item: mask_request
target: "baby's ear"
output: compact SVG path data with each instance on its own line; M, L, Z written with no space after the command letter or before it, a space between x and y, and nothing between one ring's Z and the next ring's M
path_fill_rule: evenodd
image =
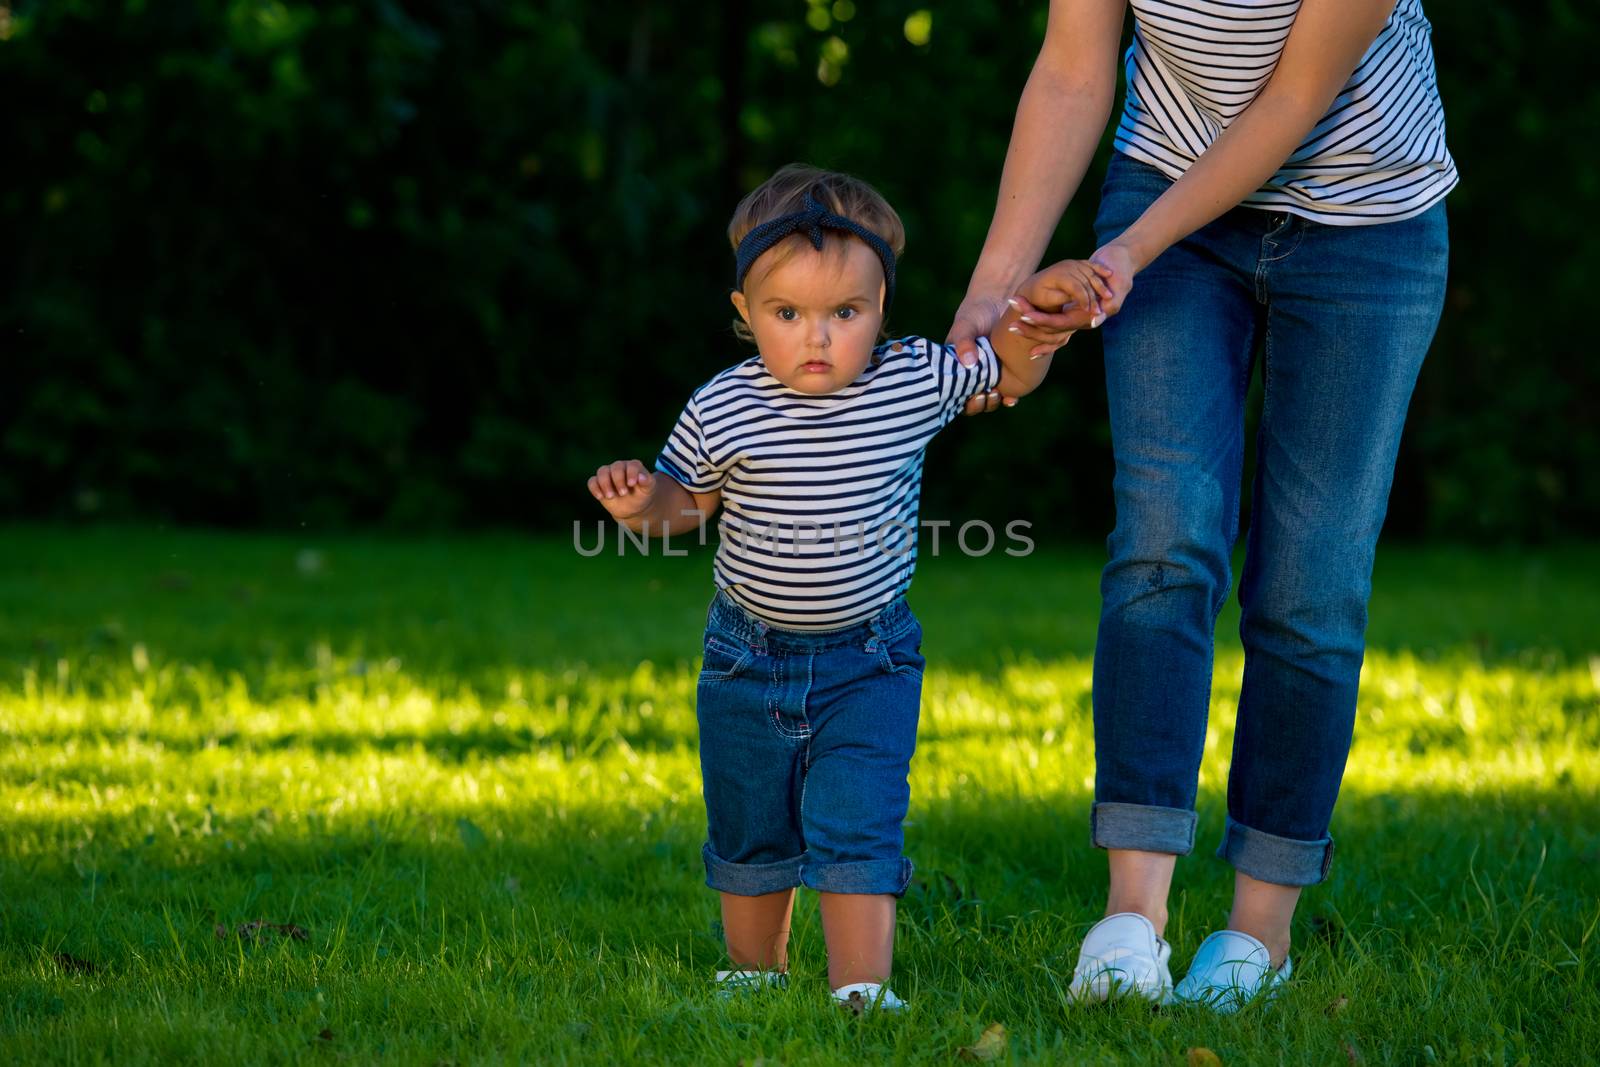
M748 326L750 322L750 316L748 310L748 306L745 294L738 290L734 290L730 292L730 300L738 313L746 324Z

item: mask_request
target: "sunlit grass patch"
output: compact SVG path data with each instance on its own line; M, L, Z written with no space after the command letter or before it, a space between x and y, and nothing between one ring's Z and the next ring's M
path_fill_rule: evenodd
M1333 830L1339 849L1331 882L1308 893L1296 935L1297 979L1279 1009L1222 1020L1180 1012L1068 1009L1060 998L1079 937L1103 905L1103 858L1086 843L1094 764L1090 709L1094 553L1058 553L1027 561L931 560L913 594L930 655L907 842L919 876L901 906L897 984L914 1002L908 1018L851 1024L826 1010L821 939L809 897L797 916L792 990L758 1004L716 1005L705 982L721 959L714 895L702 885L693 662L708 591L705 561L618 560L585 574L559 545L479 538L417 544L125 533L118 537L21 530L0 542L0 984L0 1039L16 1061L293 1059L326 1054L364 1061L727 1062L946 1061L1002 1021L1014 1062L1170 1062L1199 1045L1232 1062L1382 1062L1582 1062L1600 1025L1596 948L1600 928L1600 627L1594 626L1600 551L1505 563L1484 555L1417 552L1379 582L1355 745ZM1243 656L1222 626L1195 855L1181 862L1169 931L1179 972L1199 938L1225 916L1231 874L1215 857ZM303 927L308 938L236 933L255 919ZM1468 591L1442 589L1440 571L1472 576ZM296 561L310 546L322 561L308 574Z

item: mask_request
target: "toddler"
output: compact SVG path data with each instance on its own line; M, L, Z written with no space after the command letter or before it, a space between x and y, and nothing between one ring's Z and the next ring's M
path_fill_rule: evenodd
M972 368L961 365L952 347L913 335L886 342L882 324L893 300L904 231L898 215L873 188L847 175L790 164L741 201L728 229L737 260L731 300L739 315L735 330L759 351L695 389L651 470L635 459L606 464L587 480L589 491L619 523L646 534L693 531L721 506L714 595L709 607L696 698L708 833L702 852L708 885L719 892L730 968L715 975L723 994L784 981L794 891L801 884L819 892L833 998L857 1011L905 1006L889 987L897 899L905 893L914 867L901 851L924 665L921 627L905 601L916 559L917 515L925 445L979 393L1023 396L1042 382L1051 357L1029 358L1030 343L1009 328L1019 312L1010 310ZM1081 310L1085 324L1109 295L1103 267L1067 260L1031 277L1020 294L1037 308Z

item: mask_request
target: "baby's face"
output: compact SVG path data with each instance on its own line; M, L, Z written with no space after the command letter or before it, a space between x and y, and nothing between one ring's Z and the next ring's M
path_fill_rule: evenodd
M859 376L867 364L879 334L885 289L883 267L876 254L863 242L852 238L844 241L828 240L819 252L807 242L769 270L759 257L747 276L744 292L733 293L733 302L753 332L766 370L785 385L802 393L825 394L846 387Z

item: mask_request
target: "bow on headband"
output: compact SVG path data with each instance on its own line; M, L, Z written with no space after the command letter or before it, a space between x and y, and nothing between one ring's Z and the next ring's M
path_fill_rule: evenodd
M806 209L771 220L754 228L741 240L736 253L735 290L741 289L750 267L760 255L793 233L805 234L819 252L824 246L824 229L846 232L863 240L881 259L885 278L885 314L892 302L895 290L895 256L887 242L879 235L852 220L831 212L815 198L815 192L808 192Z

